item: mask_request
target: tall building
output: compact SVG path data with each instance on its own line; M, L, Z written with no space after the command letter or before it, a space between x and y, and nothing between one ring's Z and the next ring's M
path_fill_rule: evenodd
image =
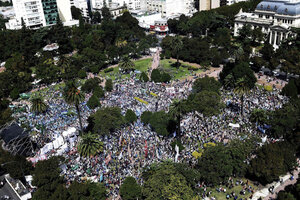
M13 0L13 5L15 12L15 16L13 17L5 24L7 29L20 29L22 26L22 21L24 22L26 27L33 29L39 28L43 26L50 26L56 24L58 14L64 25L74 25L78 24L78 20L72 20L71 11L71 7L70 0Z
M235 37L239 35L239 30L245 25L249 25L252 29L256 28L260 28L268 37L268 42L273 45L274 48L278 48L281 42L282 41L289 37L293 37L295 34L290 30L293 28L300 28L300 0L265 0L258 4L254 12L252 13L246 13L241 11L235 16L234 33Z
M73 6L74 6L78 8L82 11L82 16L87 17L89 16L88 4L88 0L70 0L70 5ZM92 1L94 0L90 0ZM102 1L103 3L103 0Z
M220 0L199 0L199 11L209 10L212 9L220 7Z
M180 14L187 14L195 12L194 3L193 5L194 1L192 0L148 0L147 3L147 10L151 12L152 11L160 12L161 13L163 17L169 17L173 15Z
M42 26L46 26L46 22L44 14L43 6L41 0L12 0L16 16L16 18L9 22L8 23L17 29L21 28L22 24L22 20L23 20L26 26L30 28L38 28Z
M56 23L58 12L56 0L42 0L42 2L44 13L46 24L47 25L49 25L56 24Z

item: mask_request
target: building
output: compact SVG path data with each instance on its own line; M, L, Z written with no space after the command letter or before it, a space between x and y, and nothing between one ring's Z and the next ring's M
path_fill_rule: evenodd
M24 22L25 26L31 29L37 29L44 26L50 26L56 24L58 14L62 22L66 25L70 26L78 24L78 20L73 20L71 13L71 7L70 0L12 0L15 13L15 16L11 17L9 21L5 24L7 29L21 29L22 25L22 21Z
M212 9L220 7L220 0L199 0L199 11L211 10Z
M247 1L249 0L227 0L226 3L226 5L233 5L231 4L242 2Z
M88 1L86 0L70 0L70 5L73 6L77 7L78 8L82 11L82 16L85 17L89 17ZM67 1L69 0L65 0Z
M235 18L234 31L234 35L238 36L238 30L245 25L249 25L252 29L257 28L261 28L262 32L266 34L268 38L269 43L273 45L274 48L278 48L280 42L287 38L295 35L291 30L291 28L300 28L300 0L265 0L258 4L254 12L252 13L245 13L241 11L237 14Z
M196 9L194 7L194 1L192 0L148 0L147 3L147 11L152 12L157 12L161 13L162 17L169 17L178 14L188 14L195 13L196 11Z
M18 180L11 178L9 174L7 174L0 177L1 186L0 187L0 197L1 199L16 200L27 200L32 198L31 192L30 192L28 188L26 188L20 180Z

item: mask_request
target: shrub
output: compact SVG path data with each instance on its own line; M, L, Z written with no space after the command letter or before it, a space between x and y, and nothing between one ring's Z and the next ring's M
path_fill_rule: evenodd
M142 72L140 78L140 80L144 82L148 82L149 80L149 79L148 75L144 72Z
M82 79L86 78L86 74L85 70L82 69L78 71L78 76L81 80Z
M18 88L14 88L10 93L10 97L14 100L19 98L19 89Z
M93 95L94 95L99 98L104 98L105 96L105 94L103 88L101 86L97 85L94 89L93 91Z
M108 68L103 71L106 73L108 73L113 71L114 69L111 67L112 68Z
M112 79L108 79L105 84L105 90L109 92L113 90L113 84Z
M87 103L87 106L91 109L95 109L96 107L100 107L101 105L99 99L96 95L92 95L89 99Z
M141 121L145 124L149 124L150 120L152 116L152 112L148 111L146 111L142 113L141 117Z
M125 117L126 122L128 123L132 123L136 121L137 119L137 117L135 113L130 109L129 108L126 112Z
M164 72L162 74L161 72L161 77L160 78L161 82L168 83L166 82L170 82L171 78L171 77L168 73Z
M161 78L160 71L161 70L155 69L153 71L152 69L151 77L151 81L158 82L160 82Z
M180 140L174 140L171 144L171 146L174 152L175 150L175 149L176 144L179 148L179 152L183 150L184 148Z

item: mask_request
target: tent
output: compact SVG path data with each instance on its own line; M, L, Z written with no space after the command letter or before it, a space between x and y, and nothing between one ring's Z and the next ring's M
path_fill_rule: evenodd
M235 128L240 128L240 125L238 124L229 123L229 126Z

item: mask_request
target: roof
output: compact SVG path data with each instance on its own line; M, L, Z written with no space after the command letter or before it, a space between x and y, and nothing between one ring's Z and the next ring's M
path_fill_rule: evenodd
M271 12L275 12L276 14L287 15L295 16L296 15L300 15L300 1L286 0L265 0L263 1L257 5L256 10L266 11Z
M18 137L22 138L27 136L27 134L19 125L14 122L10 126L6 127L1 130L0 131L0 136L4 141L6 144L8 143L14 139Z

